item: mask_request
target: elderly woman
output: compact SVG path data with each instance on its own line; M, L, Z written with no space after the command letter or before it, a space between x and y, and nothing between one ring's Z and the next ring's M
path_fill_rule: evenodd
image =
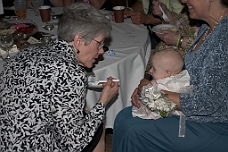
M162 118L157 120L146 120L136 117L132 117L131 111L132 107L128 107L124 109L117 115L114 126L113 137L113 152L130 152L149 151L162 152L166 151L175 152L182 152L203 151L211 152L216 151L223 152L228 151L228 88L228 44L227 46L228 36L227 26L228 24L228 0L182 0L182 2L187 4L190 15L190 18L202 20L207 23L201 26L195 41L186 54L184 58L185 64L185 69L189 72L190 78L190 82L193 87L193 92L189 94L185 93L177 93L165 91L169 99L177 105L177 109L182 111L186 118L186 124L182 126L185 131L180 137L178 137L180 116L170 116L166 118ZM132 101L135 106L136 101L133 94Z
M110 22L91 5L84 3L75 3L65 8L62 16L59 21L58 32L59 39L44 46L31 47L19 52L17 56L9 61L6 65L0 79L0 151L48 151L52 152L57 151L92 151L101 138L103 126L102 123L105 117L105 106L118 92L118 82L113 82L111 76L105 84L99 100L95 106L85 115L84 109L87 86L87 75L84 67L91 68L98 56L104 53L103 47L104 43L104 38L109 35L111 28ZM104 143L98 143L98 147L94 151L104 152Z

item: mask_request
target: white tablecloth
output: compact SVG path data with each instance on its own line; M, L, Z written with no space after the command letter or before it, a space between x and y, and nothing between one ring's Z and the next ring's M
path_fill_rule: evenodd
M132 24L130 19L126 19L124 23L117 23L110 21L112 25L111 39L107 40L109 48L115 52L115 56L110 56L106 54L103 55L103 59L97 63L93 69L96 79L101 80L106 80L107 77L111 76L115 78L120 79L120 85L119 92L118 96L111 101L107 106L107 111L105 123L105 128L113 128L114 119L119 111L124 108L131 105L131 96L134 89L138 86L139 82L143 77L146 64L148 60L151 48L150 45L150 39L146 27L142 25L136 25ZM101 89L89 89L87 94L87 98L86 107L89 111L96 103L99 99ZM40 16L35 16L32 10L27 10L27 18L35 21L38 26L38 31L48 32L41 27L46 24L42 22ZM63 8L51 8L57 14L61 14ZM56 35L57 27L56 27L51 31L49 33ZM3 62L0 60L0 71L2 70L2 66Z
M34 20L38 26L38 31L40 31L48 33L55 35L57 34L57 26L55 26L53 30L49 31L46 30L42 27L47 24L44 22L43 23L40 16L35 16L33 10L29 9L28 11L27 9L27 18L30 19ZM62 14L62 7L52 7L52 13L53 15L57 15ZM52 19L51 23L53 21Z
M109 48L115 52L115 56L110 56L103 54L104 60L99 62L93 70L97 80L104 80L108 77L111 76L115 78L120 79L120 87L118 96L109 103L107 107L107 111L105 123L105 128L113 128L113 124L116 116L119 111L126 107L131 105L131 96L134 90L138 86L139 82L143 77L145 69L145 66L148 60L151 48L150 45L150 40L147 29L143 25L137 26L131 23L130 19L126 19L124 23L116 23L112 22L112 31L111 36L112 40L110 44ZM91 109L99 99L100 93L98 88L96 91L92 90L88 90L87 97L87 108Z

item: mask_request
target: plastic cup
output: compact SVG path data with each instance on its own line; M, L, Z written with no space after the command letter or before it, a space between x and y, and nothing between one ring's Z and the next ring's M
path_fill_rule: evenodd
M117 23L121 23L124 22L124 13L125 7L123 6L117 6L113 7L113 9L115 18L115 22Z
M50 21L51 16L50 18L51 12L51 7L46 5L42 6L40 6L39 9L40 14L42 21L42 22L46 22Z
M43 0L32 0L32 5L35 16L40 16L39 7L42 6L43 6Z
M16 1L14 1L15 14L16 14L18 19L22 19L26 18L26 1L20 0Z

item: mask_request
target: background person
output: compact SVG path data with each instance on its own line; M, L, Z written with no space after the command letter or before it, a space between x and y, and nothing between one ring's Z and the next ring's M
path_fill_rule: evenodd
M98 102L87 114L84 111L87 87L88 83L88 77L84 67L91 68L98 57L104 53L103 47L105 38L110 34L111 27L110 22L105 16L92 6L86 3L75 3L64 8L62 17L59 20L57 32L59 39L51 42L43 46L32 46L21 51L4 66L4 70L0 76L0 132L0 151L61 151L85 151L104 152L104 131L102 122L105 118L106 111L105 107L110 100L118 93L118 83L112 81L111 76L107 79Z
M162 23L162 21L159 17L152 14L153 10L153 6L152 1L148 0L137 0L129 9L128 6L125 10L125 17L131 17L133 23L136 24L143 24L148 25L148 24L152 25L156 25ZM179 14L182 10L184 7L179 0L171 0L173 1L167 0L160 0L160 3L162 3L172 12L176 12L174 13Z
M68 2L71 2L71 0L62 0L60 1L58 0L51 2L51 0L43 0L43 5L47 5L53 7L60 7L64 5L61 3L65 3L72 4ZM32 0L26 0L27 9L28 8L32 8Z
M44 0L44 5L48 5L52 7L64 7L69 5L75 2L75 0ZM27 8L28 8L32 7L32 0L26 0L27 4Z
M130 8L126 8L125 11L125 18L131 17L132 23L137 25L142 24L146 25L149 31L150 36L151 40L151 48L154 49L159 42L160 40L151 29L155 25L161 24L163 19L153 13L153 8L152 1L150 0L137 0ZM171 11L175 10L178 14L179 14L183 8L184 7L179 0L171 0L173 1L167 0L160 0L160 2L167 4L167 8L169 9L173 9ZM112 18L114 22L114 15Z
M83 2L88 3L94 6L95 8L100 9L103 5L105 2L105 0L51 0L49 1L53 4L52 5L60 7L63 7L78 1L79 2Z
M89 0L90 4L94 6L95 8L99 9L103 8L102 7L106 1L107 0Z
M55 7L64 7L69 5L75 2L75 0L49 0L50 3Z
M228 0L207 0L203 1L195 0L182 0L182 2L187 4L190 15L190 18L202 20L206 22L200 28L195 41L184 57L185 69L189 72L191 85L193 85L193 91L191 94L181 93L176 93L162 90L167 95L170 100L177 104L178 109L182 111L186 117L185 138L178 138L178 131L179 117L171 116L164 119L159 119L155 121L141 119L136 117L132 117L131 112L132 107L128 107L122 110L117 116L115 120L113 132L113 152L127 152L150 151L173 151L177 152L186 151L227 151L228 147L227 143L228 137L228 82L226 81L228 78L228 60L228 47L227 43L228 39L228 33L227 29L228 19ZM135 104L134 97L132 99L133 104Z
M98 9L103 8L101 7L105 4L106 0L44 0L44 5L48 5L52 7L64 7L69 5L73 3L78 1L79 2L84 2L88 3L92 5L96 8ZM32 0L26 0L27 2L27 8L30 8L32 6L31 1Z

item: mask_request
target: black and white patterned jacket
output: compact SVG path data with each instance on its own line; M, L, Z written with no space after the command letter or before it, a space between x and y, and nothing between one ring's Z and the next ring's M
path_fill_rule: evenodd
M62 40L58 40L45 45L45 46L33 47L28 48L21 52L7 64L4 66L4 70L0 76L0 152L11 151L49 151L54 152L65 151L73 151L78 152L85 148L92 139L97 129L102 122L105 116L105 108L103 104L98 102L90 112L84 116L83 111L85 104L85 99L87 84L87 77L84 68L79 65L73 51L73 47L68 43Z

